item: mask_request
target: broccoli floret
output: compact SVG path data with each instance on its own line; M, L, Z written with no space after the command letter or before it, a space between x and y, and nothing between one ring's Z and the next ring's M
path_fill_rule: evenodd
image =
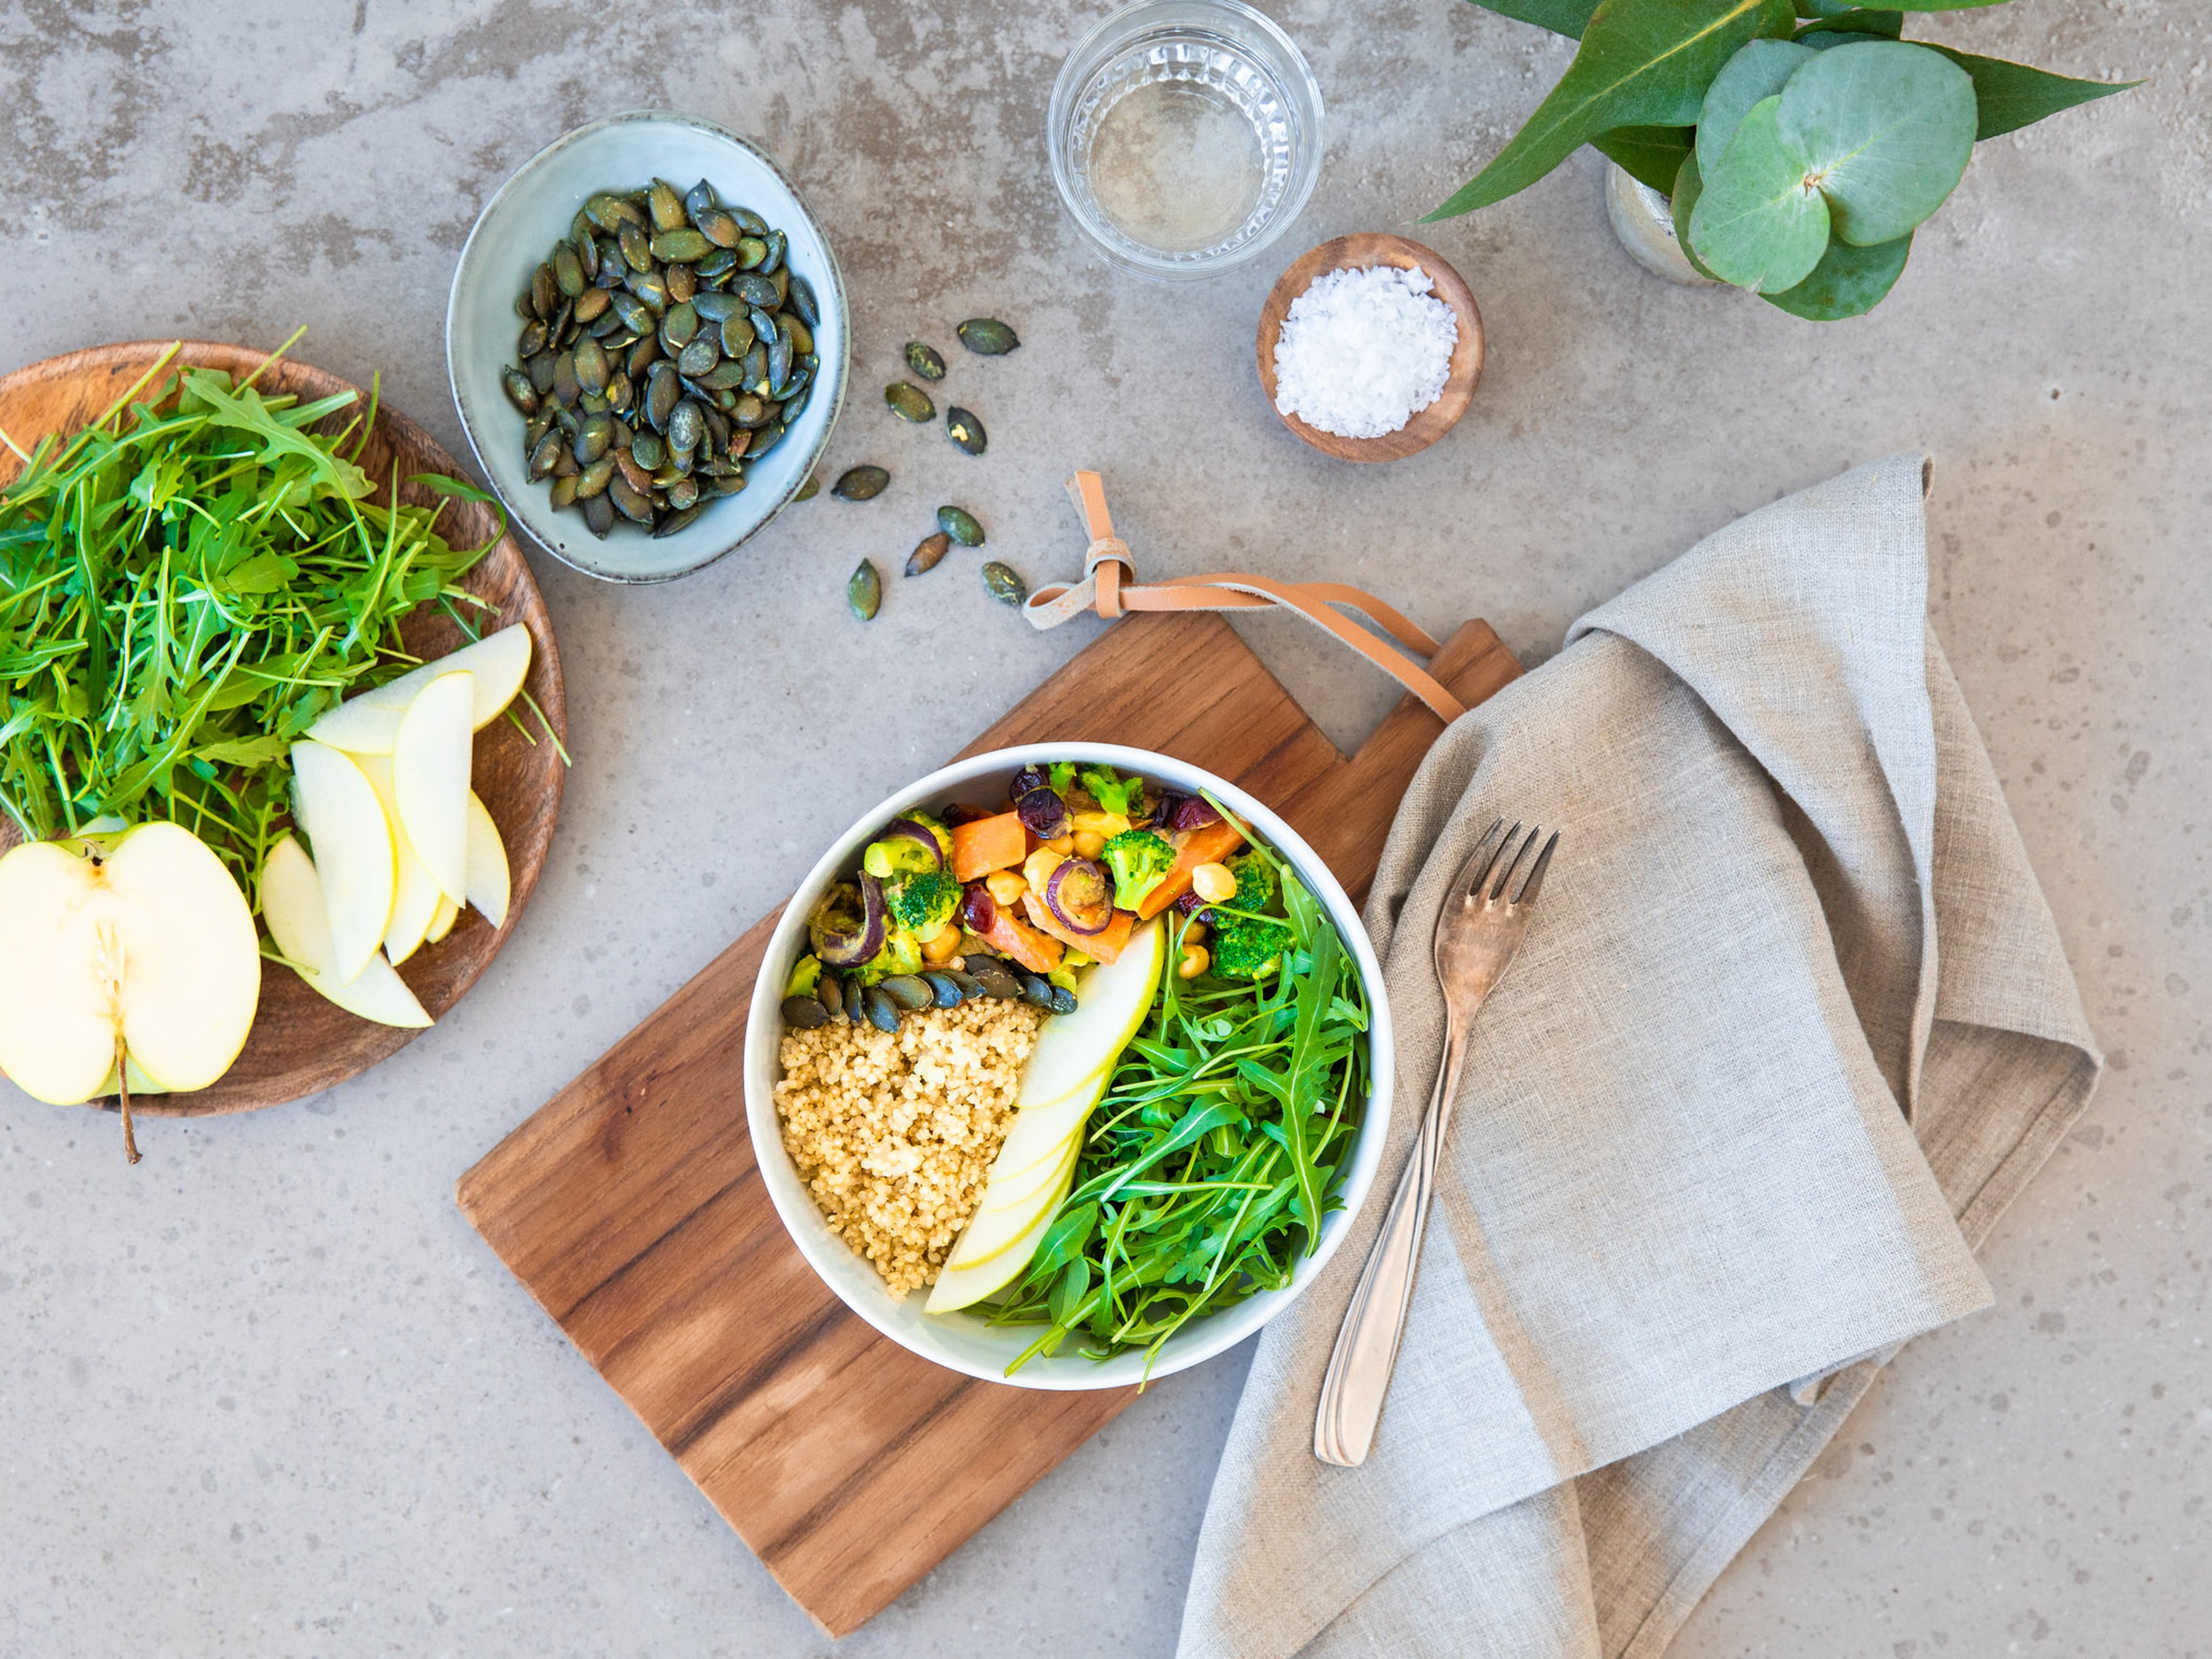
M924 963L917 937L909 931L898 930L889 933L883 946L874 957L855 971L861 983L872 986L890 976L918 973Z
M1237 882L1237 890L1228 902L1230 908L1251 912L1265 911L1273 902L1278 890L1275 872L1266 859L1255 852L1248 852L1227 860L1227 866Z
M1064 797L1073 786L1078 769L1074 763L1063 761L1051 763L1048 770L1048 787Z
M1212 972L1225 978L1257 979L1279 969L1282 954L1291 944L1291 930L1281 922L1236 916L1221 919L1212 941Z
M1143 791L1142 779L1134 775L1123 779L1111 767L1087 766L1080 769L1079 779L1085 790L1097 800L1101 810L1128 817L1136 817Z
M1134 911L1148 894L1165 878L1176 861L1176 853L1169 842L1150 831L1133 830L1116 835L1104 843L1103 857L1115 881L1115 903L1120 908Z
M817 957L810 954L799 957L787 981L785 992L786 998L814 996L817 993L823 965Z
M963 887L945 870L919 872L884 886L886 907L892 923L924 939L933 935L951 919L960 903Z

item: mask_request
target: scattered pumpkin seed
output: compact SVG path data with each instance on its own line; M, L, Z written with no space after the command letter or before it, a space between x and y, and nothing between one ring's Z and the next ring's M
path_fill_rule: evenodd
M1025 583L1018 573L1002 562L992 561L982 565L981 574L983 585L993 598L1009 606L1018 607L1024 604L1028 592Z
M818 474L811 471L803 484L793 498L794 501L803 501L810 500L819 494L821 488Z
M908 382L901 381L887 386L884 393L886 403L894 412L909 422L921 423L933 420L936 410L933 401L918 387Z
M881 580L872 562L863 559L848 580L847 595L849 608L855 617L863 622L872 621L878 612L881 598Z
M947 429L950 439L957 447L969 455L981 455L988 447L988 436L981 422L971 411L956 406L948 410Z
M592 194L515 301L522 324L514 362L501 370L501 388L521 419L531 477L546 483L554 507L578 508L594 534L604 537L623 519L665 536L690 525L709 501L744 489L747 464L780 443L811 393L820 365L813 333L820 318L813 291L785 265L788 240L749 209L721 203L706 179L681 193L671 181L654 178L645 189ZM820 481L811 475L798 499L819 493ZM917 421L935 416L926 398Z
M953 541L964 547L979 547L984 544L985 534L979 522L968 512L957 506L946 505L937 509L936 519L941 531Z
M988 356L1004 355L1018 348L1020 343L1015 331L1006 324L994 319L983 318L964 320L957 326L956 332L962 343L974 353Z
M946 374L946 365L941 355L925 343L912 340L904 348L905 360L910 370L923 380L933 381L942 380Z
M857 501L872 499L881 493L888 485L891 477L886 470L875 465L860 465L848 469L840 476L832 488L832 494L842 499Z
M941 560L950 546L950 537L941 530L925 538L913 550L904 568L904 574L910 578L933 569Z

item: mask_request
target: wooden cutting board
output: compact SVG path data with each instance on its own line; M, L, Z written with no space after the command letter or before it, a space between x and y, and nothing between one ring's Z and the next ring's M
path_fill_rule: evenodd
M907 1353L845 1309L791 1243L759 1177L748 1137L741 1066L750 994L775 915L762 921L461 1178L456 1196L466 1217L799 1604L833 1637L850 1632L890 1602L1125 1407L1133 1390L1051 1394L973 1380ZM1370 884L1398 799L1443 725L1413 697L1404 698L1353 757L1341 756L1224 622L1210 614L1136 616L1121 621L962 752L1053 740L1115 742L1166 752L1231 779L1283 813L1358 899ZM1430 666L1470 707L1517 676L1520 667L1486 623L1462 626Z

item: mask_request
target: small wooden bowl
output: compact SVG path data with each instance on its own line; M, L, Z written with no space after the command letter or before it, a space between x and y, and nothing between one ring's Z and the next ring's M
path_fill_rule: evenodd
M258 1014L244 1050L223 1078L204 1091L133 1097L136 1115L188 1117L240 1112L281 1103L339 1085L406 1046L419 1031L372 1024L327 1002L289 969L264 960ZM514 929L546 862L565 781L565 766L526 709L520 717L538 738L534 746L502 719L477 734L473 784L506 842L513 884L505 926L495 931L474 909L465 909L447 939L418 951L398 971L434 1019L444 1017L482 974ZM98 347L40 362L0 378L0 427L26 448L45 434L70 434L91 422L155 362L165 343L137 342ZM478 623L485 634L518 621L530 627L535 649L525 687L565 737L565 690L550 619L519 544L507 533L461 583L495 605ZM425 430L382 404L357 459L384 495L395 469L402 480L422 472L467 477ZM354 388L331 373L282 358L260 374L262 388L311 400ZM498 532L498 514L483 503L457 498L445 502L438 530L454 546L477 546ZM420 607L401 628L409 648L427 659L465 644L465 635L445 616ZM229 344L185 341L170 367L211 366L242 378L262 364L266 354ZM441 500L417 484L401 483L401 499L428 507ZM357 404L330 418L338 426L368 410L370 398L362 392ZM18 840L12 823L0 816L0 854ZM0 448L0 483L16 476L15 459ZM113 1096L86 1103L113 1109Z
M1458 324L1458 337L1443 389L1437 398L1396 431L1370 439L1349 438L1319 429L1295 416L1277 411L1286 426L1310 446L1339 459L1358 462L1386 462L1416 453L1438 441L1465 413L1479 380L1484 360L1484 329L1473 293L1456 270L1433 251L1399 235L1370 233L1340 237L1311 249L1287 269L1272 289L1261 314L1256 345L1260 380L1271 407L1274 407L1277 390L1274 355L1283 321L1291 304L1326 270L1386 264L1425 271L1432 281L1434 295L1452 308Z

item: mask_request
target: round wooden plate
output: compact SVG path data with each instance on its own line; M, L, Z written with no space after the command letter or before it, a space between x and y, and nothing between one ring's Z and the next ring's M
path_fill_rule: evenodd
M1309 445L1335 458L1358 462L1387 461L1413 454L1436 442L1461 418L1470 403L1484 363L1483 325L1471 289L1452 266L1427 247L1395 234L1369 233L1339 237L1310 250L1285 271L1267 296L1261 315L1256 345L1260 378L1270 406L1274 408L1277 388L1274 357L1281 325L1291 306L1324 271L1386 264L1424 270L1432 281L1434 295L1453 309L1459 329L1445 386L1438 398L1396 431L1372 439L1348 438L1315 428L1296 416L1277 411L1286 426Z
M137 1116L196 1116L244 1111L288 1102L346 1081L405 1046L418 1032L375 1024L337 1008L283 966L264 961L258 1014L245 1050L217 1084L199 1092L132 1097ZM483 972L516 925L546 861L564 783L565 764L540 732L534 747L503 718L477 734L473 785L501 832L511 866L512 895L504 927L495 932L474 909L465 909L446 940L422 948L399 971L433 1018L444 1016ZM66 354L0 377L0 428L27 452L41 435L73 433L100 416L155 362L167 342L131 342ZM478 563L463 584L498 608L477 623L483 634L520 621L530 628L535 648L526 688L565 741L565 692L552 628L540 594L515 539L508 534ZM381 406L359 462L374 480L427 473L465 477L453 458L418 426ZM355 387L321 369L280 359L259 375L258 387L311 400ZM438 529L453 546L480 546L499 530L493 508L458 498L446 502ZM402 626L408 649L427 659L465 644L465 635L443 614L420 611ZM241 379L262 363L265 354L222 343L185 342L172 366L213 366ZM441 498L403 482L402 501L434 507ZM21 470L12 453L0 447L0 484ZM18 840L13 823L0 817L0 854ZM516 710L526 726L537 724L518 698ZM341 427L354 410L332 417Z

